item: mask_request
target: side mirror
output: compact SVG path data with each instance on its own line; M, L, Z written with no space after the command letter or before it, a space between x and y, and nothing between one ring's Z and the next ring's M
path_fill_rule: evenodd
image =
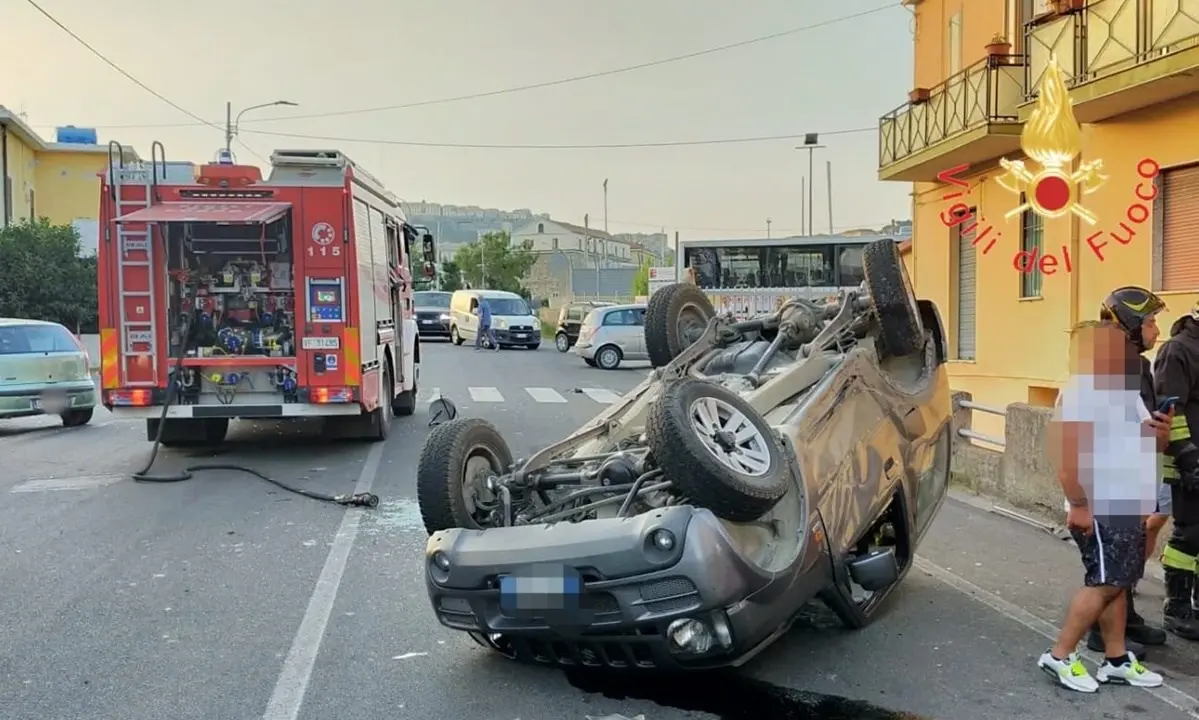
M435 263L436 261L435 240L432 234L427 233L423 236L422 243L422 253L424 262L429 263Z

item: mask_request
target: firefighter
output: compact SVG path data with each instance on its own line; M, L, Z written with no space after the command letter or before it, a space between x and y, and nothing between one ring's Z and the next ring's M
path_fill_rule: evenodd
M1174 527L1162 556L1166 585L1166 598L1163 611L1166 629L1178 636L1190 640L1199 640L1199 617L1194 608L1196 588L1196 559L1199 554L1199 449L1191 436L1199 427L1199 302L1187 314L1178 319L1170 329L1170 337L1163 345L1154 362L1155 385L1159 397L1180 397L1180 409L1172 420L1164 479L1171 489L1171 508Z
M1155 345L1160 334L1155 318L1166 307L1161 298L1148 290L1133 285L1114 290L1104 301L1100 310L1100 320L1114 323L1120 327L1139 362L1140 378L1139 396L1151 415L1159 408L1150 361L1142 355ZM1130 651L1139 657L1145 657L1144 646L1165 645L1167 635L1162 629L1150 626L1136 610L1134 602L1135 589L1129 589L1127 602L1126 636ZM1103 651L1104 643L1097 624L1087 636L1087 648L1097 652ZM1144 550L1147 557L1149 550L1148 545Z

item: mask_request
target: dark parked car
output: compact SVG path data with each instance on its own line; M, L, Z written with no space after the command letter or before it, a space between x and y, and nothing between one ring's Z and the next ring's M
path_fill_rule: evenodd
M717 316L703 292L686 282L659 289L649 301L645 331L647 351L658 371L571 436L517 464L498 430L482 419L460 418L437 427L428 438L418 464L418 500L429 537L425 559L428 594L439 622L515 659L546 664L643 669L698 669L741 664L784 634L805 604L819 598L850 628L864 627L912 566L918 545L943 503L950 473L951 417L944 328L934 303L915 298L895 244L888 240L866 246L863 287L822 303L794 298L776 311L739 322Z
M422 338L450 338L450 303L452 296L452 292L430 291L416 291L414 295L414 306L417 323L418 336Z
M577 343L581 327L588 314L593 310L600 307L612 306L614 303L598 301L581 301L571 303L562 307L560 311L555 339L555 345L559 352L567 352Z

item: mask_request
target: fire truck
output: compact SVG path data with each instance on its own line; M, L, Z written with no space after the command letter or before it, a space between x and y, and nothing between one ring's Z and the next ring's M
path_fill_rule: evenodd
M337 150L280 150L273 153L267 180L257 167L235 164L226 152L209 164L167 161L161 143L154 143L149 161L126 163L127 151L117 142L110 143L108 169L101 176L100 218L101 236L98 255L102 402L116 417L146 419L147 439L173 445L221 443L232 419L324 418L324 426L335 434L387 439L393 416L411 415L415 411L421 349L414 314L411 257L427 276L433 271L434 239L428 230L408 224L395 195L353 161Z

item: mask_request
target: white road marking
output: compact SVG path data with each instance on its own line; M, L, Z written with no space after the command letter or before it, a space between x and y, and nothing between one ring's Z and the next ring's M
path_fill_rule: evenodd
M498 403L504 401L503 396L496 387L469 387L468 389L471 399L477 402L494 402Z
M363 509L349 507L345 512L293 642L284 662L282 670L263 716L263 720L296 720L300 711L348 559L359 530ZM385 443L377 443L370 449L354 490L355 494L369 492L378 471Z
M989 607L1004 616L1022 625L1052 642L1056 641L1058 628L1051 623L1035 616L1023 609L947 570L918 556L914 563L915 567L960 592ZM1147 693L1191 718L1199 720L1199 700L1167 683L1159 687L1144 689ZM1079 653L1097 665L1102 664L1102 657L1085 649Z
M55 491L92 489L115 484L123 479L122 475L94 475L76 477L41 479L28 481L17 485L10 490L11 493L29 493Z
M609 390L600 388L580 388L583 393L596 402L602 404L611 404L619 400L622 396Z
M526 387L526 391L537 403L566 403L567 399L555 390L551 388L537 387Z

